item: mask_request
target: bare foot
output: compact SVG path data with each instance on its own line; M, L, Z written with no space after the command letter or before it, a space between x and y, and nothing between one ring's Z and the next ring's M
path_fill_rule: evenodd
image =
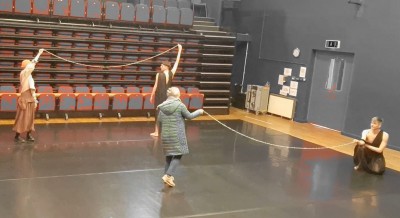
M154 137L158 137L158 133L154 132L150 134L150 135Z

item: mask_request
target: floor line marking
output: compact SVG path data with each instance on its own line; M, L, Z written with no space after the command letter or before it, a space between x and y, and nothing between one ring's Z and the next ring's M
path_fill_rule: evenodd
M133 142L150 141L154 141L154 139L153 138L149 138L147 139L138 139L126 140L104 141L88 141L80 142L81 144L96 143L112 143L129 142ZM66 143L62 143L46 144L42 144L44 145L48 145L52 146L57 145L74 144L79 144L79 142L64 142Z
M246 209L234 210L228 211L216 212L206 213L190 215L181 216L177 216L169 217L170 218L183 218L198 217L211 216L220 215L236 213L241 213L245 212L256 211L264 209L264 208L259 207L261 208L252 208Z
M45 176L28 178L24 178L6 179L0 180L0 182L4 182L15 181L23 180L40 179L51 179L55 178L72 177L86 176L101 175L113 174L128 173L144 172L151 171L157 171L165 169L163 168L155 168L151 169L142 169L136 170L118 171L102 172L98 173L94 173L78 174L61 175L53 176Z
M273 124L269 122L268 122L258 119L247 116L244 117L246 118L256 120L260 122L265 123L271 125Z

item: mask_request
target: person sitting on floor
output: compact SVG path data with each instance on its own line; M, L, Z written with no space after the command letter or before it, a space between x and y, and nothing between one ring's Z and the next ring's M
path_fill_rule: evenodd
M364 170L370 173L377 174L383 174L385 170L385 159L383 155L383 151L387 146L389 138L389 134L380 129L384 121L378 117L373 117L371 121L371 128L363 131L362 134L361 140L354 140L356 144L354 151L354 158L353 158L355 166L354 169L357 170Z

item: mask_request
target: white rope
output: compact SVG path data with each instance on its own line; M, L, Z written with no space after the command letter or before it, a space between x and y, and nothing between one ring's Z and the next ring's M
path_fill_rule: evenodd
M177 45L163 52L148 58L135 62L122 65L114 65L110 66L100 65L90 65L77 62L72 61L56 55L49 51L45 49L43 50L45 51L51 55L55 57L64 61L78 65L89 67L100 68L119 68L128 66L137 64L143 62L147 61L154 58L164 54L168 52L177 47Z
M280 148L284 148L302 150L314 150L331 149L345 146L350 145L355 143L353 142L351 142L337 145L328 147L312 147L314 148L306 147L298 147L282 145L275 144L262 141L258 139L253 138L237 131L233 129L225 124L221 122L211 115L205 111L203 112L206 114L214 120L226 128L244 137L257 142L268 145Z
M315 148L300 147L288 146L275 144L262 141L246 135L237 131L233 129L221 122L207 112L205 110L204 113L206 114L214 120L226 128L244 137L257 142L275 147L284 148L302 150L314 150L331 149L345 146L350 145L355 143L351 142L328 147L313 147ZM163 52L153 56L140 61L135 62L122 65L105 66L97 65L90 65L72 61L61 57L56 55L45 49L43 50L45 51L51 55L57 58L73 64L80 65L88 67L105 68L119 68L128 66L140 63L152 59L170 51L171 50L177 47L177 45Z

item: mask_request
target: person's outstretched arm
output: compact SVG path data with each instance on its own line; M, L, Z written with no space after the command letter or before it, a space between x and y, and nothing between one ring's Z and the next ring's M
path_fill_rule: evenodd
M199 109L191 113L187 110L187 109L183 104L182 109L183 107L182 112L182 116L186 119L193 119L203 114L204 112L204 110L203 109Z
M27 77L31 75L35 67L35 66L44 50L45 49L39 49L39 51L35 58L33 59L32 59L31 63L27 64L23 70L22 73L23 73L23 77Z
M32 60L32 63L35 64L39 61L39 57L40 57L44 50L45 49L39 49L39 51L35 58Z
M45 49L39 49L39 51L37 55L35 57L31 62L31 63L26 66L24 70L25 72L25 76L27 76L31 75L37 62L39 61L39 57L40 57L44 50ZM36 89L32 88L30 90L31 94L35 101L34 107L36 108L38 103L38 102L35 90Z
M172 69L171 70L173 76L174 76L178 67L180 60L180 58L182 50L182 45L180 44L178 44L178 53L176 59L176 60Z

